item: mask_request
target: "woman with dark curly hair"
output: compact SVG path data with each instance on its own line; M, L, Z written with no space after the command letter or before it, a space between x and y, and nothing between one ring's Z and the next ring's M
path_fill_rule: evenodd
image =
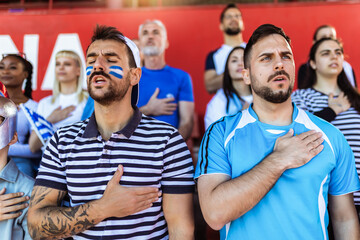
M28 108L34 111L37 109L37 103L32 98L32 79L33 67L31 63L25 59L25 54L4 54L0 64L0 80L5 86L10 99L18 106L23 103ZM31 132L31 126L26 117L24 112L18 108L17 125L18 142L10 146L8 154L18 166L19 170L32 177L35 176L37 166L38 166L41 155L41 151L34 153L31 152L29 146L29 136ZM22 87L25 80L25 88L23 92Z

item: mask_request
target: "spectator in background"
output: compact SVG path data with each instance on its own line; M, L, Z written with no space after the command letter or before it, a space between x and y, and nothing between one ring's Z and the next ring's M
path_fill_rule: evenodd
M147 115L168 123L177 128L184 139L186 140L191 136L193 124L194 112L194 102L191 79L188 73L178 69L168 66L165 61L165 50L168 46L167 33L165 26L160 20L148 21L139 26L139 36L140 46L144 59L144 65L142 68L142 77L139 85L140 89L139 101L138 106L141 112Z
M340 130L344 135L354 153L358 174L360 174L360 95L348 80L343 68L344 55L342 45L338 40L331 38L323 38L314 43L310 51L309 58L310 69L308 79L304 80L303 89L296 90L292 95L292 100L298 107L308 111L330 122ZM354 200L359 214L360 212L360 192L354 192Z
M245 48L246 44L243 39L242 33L244 30L244 25L242 17L242 14L239 9L236 5L232 3L226 6L221 13L220 18L220 29L223 33L224 40L224 44L219 48L211 52L207 55L205 68L204 79L206 90L210 93L214 93L223 86L223 74L225 67L225 63L229 53L234 48L232 47L241 46Z
M8 54L4 55L0 63L0 81L5 85L10 98L17 106L22 104L35 112L37 108L38 103L32 100L32 78L33 68L31 63L27 61L23 52L18 54ZM20 171L32 177L35 177L41 156L41 150L34 153L30 151L29 142L29 138L31 131L31 125L27 119L24 112L18 107L17 122L16 128L18 136L18 142L10 146L8 154L16 164ZM22 87L25 80L25 90L23 93Z
M334 27L330 25L321 25L316 29L314 34L313 37L313 44L317 41L323 38L332 38L336 39L337 35L336 31ZM309 68L309 63L304 63L299 67L298 74L298 88L304 88L304 85L307 85L306 81L309 77L308 75L308 71L312 71ZM344 61L343 62L343 67L349 81L353 86L357 87L357 84L355 74L351 66L348 62Z
M244 51L243 47L238 46L234 48L229 54L226 63L225 72L224 70L223 88L219 89L210 101L207 106L205 117L205 129L207 129L210 125L212 123L224 116L230 115L234 114L243 109L247 108L252 101L251 89L249 85L245 84L244 79L243 81L242 71L244 67L243 57Z
M27 223L27 219L28 201L34 184L34 180L18 170L17 166L12 159L8 157L9 146L15 144L17 140L16 127L16 121L17 107L12 101L4 97L0 96L0 190L0 224L1 240L21 240L23 239L30 240L31 238L28 232Z
M80 121L88 98L88 93L82 88L84 76L83 75L83 69L80 57L75 52L64 50L58 52L55 57L56 59L55 74L56 78L54 82L53 94L40 100L37 110L37 113L43 116L57 128ZM32 131L30 138L30 148L32 152L36 152L42 147L42 143L34 131Z

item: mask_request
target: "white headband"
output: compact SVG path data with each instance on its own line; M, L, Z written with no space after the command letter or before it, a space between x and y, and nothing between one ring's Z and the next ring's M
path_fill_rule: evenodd
M128 38L124 36L123 35L124 41L125 39L126 44L130 49L131 50L137 67L138 67L142 66L140 64L140 55L139 50L137 46L133 41Z

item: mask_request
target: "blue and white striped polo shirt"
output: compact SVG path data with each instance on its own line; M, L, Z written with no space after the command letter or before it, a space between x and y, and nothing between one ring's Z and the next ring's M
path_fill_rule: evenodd
M343 195L360 189L360 184L355 167L354 156L346 140L339 130L327 122L294 106L291 125L285 126L274 126L260 122L251 104L250 108L235 115L222 118L210 126L205 134L200 148L197 168L195 174L195 179L205 174L227 174L233 179L249 171L273 151L276 139L285 134L292 128L297 135L312 129L323 133L324 143L324 150L302 167L286 170L273 187L260 201L260 202L244 215L224 226L221 232L221 239L246 239L250 240L269 239L327 239L328 211L327 213L328 194L335 195Z
M113 134L108 141L104 141L98 132L94 114L88 119L60 129L55 134L51 139L44 154L36 181L36 185L53 188L68 192L71 207L101 198L108 182L114 174L119 164L124 165L124 173L119 184L129 187L140 186L158 187L163 193L174 194L192 193L194 189L192 158L189 151L181 136L175 128L168 124L143 115L137 108L133 117L125 128ZM167 226L162 209L162 197L149 208L124 218L107 218L95 226L77 235L73 239L168 239Z

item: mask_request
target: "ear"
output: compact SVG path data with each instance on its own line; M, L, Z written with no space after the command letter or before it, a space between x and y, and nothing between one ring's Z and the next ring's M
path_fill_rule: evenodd
M165 49L168 49L169 45L169 42L167 38L165 44Z
M242 72L243 77L244 81L245 84L250 85L251 85L251 81L250 76L249 69L243 69Z
M141 76L142 71L141 68L132 68L129 73L131 74L130 77L130 83L133 87L134 86L139 83Z
M12 139L9 143L8 145L10 145L8 146L12 145L16 143L18 139L17 133L16 131Z
M310 63L310 67L314 70L316 70L316 65L314 61L312 60L310 60L309 65Z

